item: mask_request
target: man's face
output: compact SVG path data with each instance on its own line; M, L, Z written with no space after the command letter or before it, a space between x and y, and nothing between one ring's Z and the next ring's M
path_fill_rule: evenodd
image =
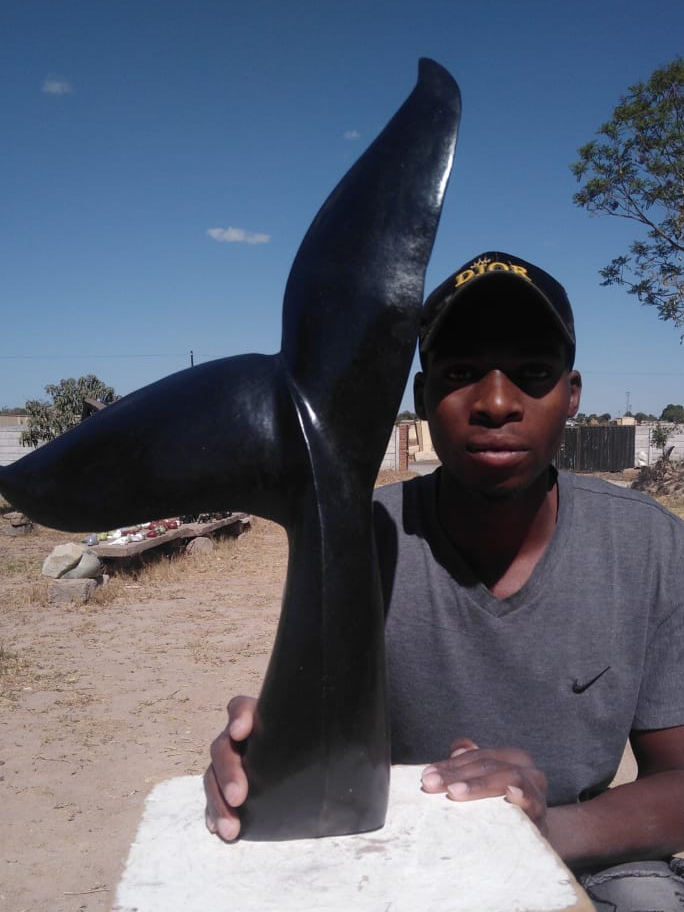
M434 448L448 474L461 486L489 498L509 497L527 489L546 471L560 445L565 421L578 410L581 381L578 372L567 370L567 355L560 333L537 306L520 306L508 299L502 304L469 305L467 312L452 315L441 332L435 347L428 353L425 372L416 378L416 411L429 422Z

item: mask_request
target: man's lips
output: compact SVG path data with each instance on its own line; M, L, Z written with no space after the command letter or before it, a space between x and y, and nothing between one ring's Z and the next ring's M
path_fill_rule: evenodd
M471 453L499 453L526 452L528 448L517 441L495 440L483 441L471 442L466 445L467 451Z
M511 470L525 459L529 449L518 441L497 440L495 441L478 441L467 444L466 449L469 456L473 463L479 465L483 468L497 470Z

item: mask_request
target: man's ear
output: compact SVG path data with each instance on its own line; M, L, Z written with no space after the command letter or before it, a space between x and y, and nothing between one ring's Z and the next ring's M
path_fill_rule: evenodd
M573 370L569 373L570 393L570 399L568 409L567 418L574 418L579 409L582 385L582 379L579 371Z
M413 385L414 401L414 409L416 413L421 420L426 420L426 416L424 404L424 387L425 379L423 371L415 374Z

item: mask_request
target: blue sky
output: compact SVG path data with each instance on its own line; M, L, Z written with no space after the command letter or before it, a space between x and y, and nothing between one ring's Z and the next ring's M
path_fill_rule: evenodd
M0 406L20 406L63 377L95 373L121 395L189 365L191 349L196 363L251 351L271 353L279 348L281 302L289 268L307 227L329 192L412 90L420 56L432 57L448 68L462 87L463 113L454 169L427 279L427 291L481 250L496 249L515 253L548 269L566 286L576 312L579 366L585 378L582 411L621 415L626 408L658 414L670 402L684 402L684 353L678 331L621 289L600 287L598 269L624 249L636 230L618 219L592 218L571 203L576 184L568 166L630 85L684 51L684 4L679 0L575 0L571 4L548 0L394 0L311 0L235 2L231 0L4 0L0 8L0 111L2 119L0 254Z

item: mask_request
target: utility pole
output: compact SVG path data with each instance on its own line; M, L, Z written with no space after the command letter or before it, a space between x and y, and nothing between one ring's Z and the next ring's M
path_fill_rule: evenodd
M631 414L630 407L630 391L626 391L626 410L625 415L629 415Z
M194 354L193 350L190 350L190 366L193 367L194 367Z

